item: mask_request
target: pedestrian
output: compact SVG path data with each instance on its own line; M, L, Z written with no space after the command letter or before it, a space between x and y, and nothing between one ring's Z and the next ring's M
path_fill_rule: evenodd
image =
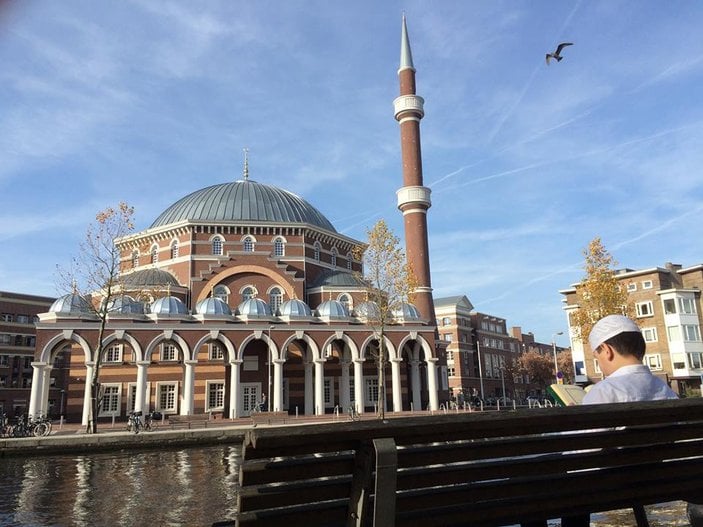
M594 404L672 399L678 399L677 394L661 379L653 375L643 361L646 349L646 345L640 329L634 321L624 315L609 315L596 322L589 335L589 344L596 360L605 378L594 385L583 398L582 405ZM582 515L562 518L562 527L588 527L590 523L590 513ZM523 527L540 527L547 526L546 522L523 523Z
M263 412L267 410L267 397L265 393L263 393L261 397L259 408L260 411Z

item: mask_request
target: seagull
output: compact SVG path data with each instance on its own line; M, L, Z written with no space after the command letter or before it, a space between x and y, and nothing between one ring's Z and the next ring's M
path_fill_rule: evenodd
M555 52L546 54L546 62L548 66L550 62L550 58L553 58L557 60L557 61L561 61L563 57L560 54L564 47L569 46L574 44L569 42L563 42L565 43L560 43L557 47Z

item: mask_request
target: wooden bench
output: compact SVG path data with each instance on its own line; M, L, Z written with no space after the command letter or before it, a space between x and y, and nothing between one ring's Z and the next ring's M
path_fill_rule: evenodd
M290 420L290 416L287 411L281 411L269 412L266 411L262 412L257 412L250 414L251 419L254 426L261 424L269 425L284 424L288 423Z
M168 423L171 429L180 428L185 428L189 429L197 427L207 427L210 420L210 414L195 414L193 415L168 415Z
M404 526L495 526L624 508L641 510L644 505L680 499L703 503L703 399L682 400L446 415L269 428L249 429L244 440L236 520L219 522L214 525L261 526L343 526L347 525ZM639 525L646 525L646 519L639 515Z

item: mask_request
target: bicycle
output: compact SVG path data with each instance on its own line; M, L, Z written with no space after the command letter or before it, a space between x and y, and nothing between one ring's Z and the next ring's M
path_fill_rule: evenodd
M47 436L50 434L52 427L52 423L50 419L46 416L40 415L37 419L32 421L29 426L32 426L32 432L35 437Z
M151 412L146 415L144 420L143 427L144 431L157 431L158 427L157 421L162 418L162 414L159 412Z
M0 416L0 437L12 437L13 431L13 426L9 424L9 421L6 414L2 413Z
M16 420L15 424L12 428L12 437L18 438L21 437L27 437L33 434L33 428L25 419L24 415L20 415Z
M355 405L353 404L352 404L348 407L347 411L349 416L352 421L355 421L360 419L360 415L357 410Z
M136 433L135 435L139 433L139 431L143 429L144 426L141 419L142 413L141 411L130 412L128 417L127 426L127 431Z

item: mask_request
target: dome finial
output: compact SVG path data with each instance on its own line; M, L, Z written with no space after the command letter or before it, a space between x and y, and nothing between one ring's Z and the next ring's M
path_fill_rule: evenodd
M247 181L249 177L248 156L248 148L244 147L246 148L243 149L244 155L243 180Z

